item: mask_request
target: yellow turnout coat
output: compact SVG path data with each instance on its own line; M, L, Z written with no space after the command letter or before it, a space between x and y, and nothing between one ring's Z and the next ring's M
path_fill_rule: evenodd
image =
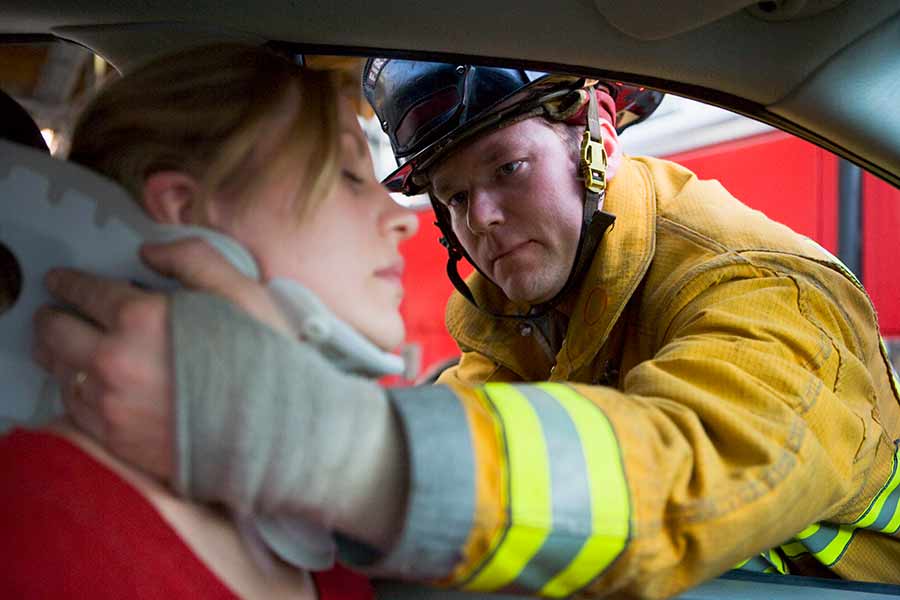
M667 597L734 567L788 573L833 573L845 578L900 582L900 476L896 441L900 434L900 392L880 337L874 309L858 282L820 246L733 199L717 181L702 181L678 164L647 158L627 158L610 184L604 209L616 216L580 286L551 317L566 335L557 351L547 322L530 324L490 317L455 293L447 308L447 325L463 351L461 363L443 374L433 391L398 390L392 394L407 435L412 467L408 515L402 539L382 564L389 572L425 577L468 590L504 590L559 597L576 594L594 598L615 592L641 597ZM480 305L501 314L517 311L498 288L476 273L468 281Z

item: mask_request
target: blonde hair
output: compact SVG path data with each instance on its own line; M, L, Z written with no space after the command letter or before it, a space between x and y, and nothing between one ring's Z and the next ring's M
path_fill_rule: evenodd
M175 170L192 175L210 191L226 191L251 199L254 187L274 177L290 176L302 169L296 206L300 219L329 194L337 179L339 154L337 81L329 72L302 69L285 58L263 48L236 44L219 44L186 50L148 63L106 86L82 113L75 127L69 159L101 172L122 184L136 199L141 197L145 179L156 172ZM273 132L272 119L290 109L294 110L292 123L281 132ZM276 136L281 138L273 149L261 154L260 145Z

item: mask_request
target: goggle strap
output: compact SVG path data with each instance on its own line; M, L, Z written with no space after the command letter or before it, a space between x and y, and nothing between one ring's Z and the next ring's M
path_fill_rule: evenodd
M581 279L592 263L598 247L607 230L613 226L615 219L615 215L597 209L583 220L576 258L568 278L561 290L549 301L541 305L533 307L529 314L533 317L543 315L556 305ZM589 206L600 207L606 192L596 193L586 189L585 208L586 213Z
M590 135L591 140L595 142L602 142L602 135L600 125L599 110L599 106L595 90L591 88L588 94L588 113L587 118Z

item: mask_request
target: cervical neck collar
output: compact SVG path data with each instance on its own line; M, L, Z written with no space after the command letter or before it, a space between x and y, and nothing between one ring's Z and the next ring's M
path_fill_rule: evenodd
M78 268L111 278L126 279L148 289L174 290L178 284L148 269L137 257L141 243L173 241L190 237L202 237L248 278L259 279L259 270L252 256L232 238L205 228L166 226L151 221L121 186L79 165L57 160L43 153L0 140L0 243L12 254L21 273L22 288L10 307L0 314L0 378L4 392L0 405L0 432L15 425L41 425L61 413L57 383L30 360L33 315L39 306L54 303L42 283L48 270L55 267ZM383 351L332 313L311 291L292 279L273 279L266 285L301 341L312 345L343 370L371 378L404 371L403 358ZM312 569L326 569L333 563L334 545L329 531L298 519L242 518L237 523L256 558L265 563L269 550L296 566Z
M57 396L54 383L30 358L33 315L40 305L55 303L42 284L47 270L56 267L78 268L108 277L129 280L145 288L170 291L179 285L147 268L137 256L142 242L161 242L201 236L246 276L259 280L259 271L253 257L232 238L205 228L162 225L151 221L121 186L82 166L52 158L44 152L0 140L0 243L12 254L21 272L22 287L12 305L0 314L0 378L5 390L0 405L0 431L16 424L37 425L58 414L59 407L42 400ZM294 281L276 278L267 285L300 339L316 347L342 370L371 377L403 372L403 359L380 349L354 329L334 316L311 291Z

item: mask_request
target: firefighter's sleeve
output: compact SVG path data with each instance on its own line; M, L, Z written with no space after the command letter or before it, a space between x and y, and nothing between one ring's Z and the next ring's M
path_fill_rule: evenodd
M442 379L453 384L393 391L390 399L400 415L410 454L410 493L405 526L391 552L372 565L372 571L475 591L503 591L562 597L579 592L594 598L620 590L636 597L667 597L728 570L741 561L784 542L810 524L835 513L853 496L878 434L866 371L841 334L849 331L840 311L815 286L786 275L717 281L699 292L687 290L669 307L656 355L626 373L622 391L607 387L558 383L525 384L464 382L457 371Z

